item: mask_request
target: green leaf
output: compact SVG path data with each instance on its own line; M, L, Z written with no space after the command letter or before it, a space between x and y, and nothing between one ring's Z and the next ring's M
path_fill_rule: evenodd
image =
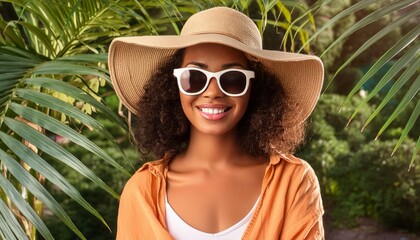
M5 193L11 201L19 210L34 226L44 238L48 240L50 239L54 239L49 230L41 219L36 213L29 205L21 195L13 186L4 176L0 174L0 186ZM23 231L20 226L21 232L18 228L13 231L19 239L27 239L26 235ZM5 208L10 212L3 202L4 201L0 201L0 205L5 205L1 207L1 212L3 215L7 214L7 210L2 209ZM16 228L15 226L16 224L13 219L8 220L6 219L9 224L8 225L12 228ZM0 152L0 159L4 160L1 156L2 152Z
M118 194L109 187L87 167L79 160L61 146L43 134L35 130L26 124L12 119L6 118L5 123L16 133L39 149L67 165L79 173L86 177L116 198L119 198Z
M359 30L367 25L375 22L382 18L384 16L399 9L407 7L409 5L414 3L413 0L406 0L404 1L400 1L389 4L384 7L373 12L367 16L357 22L345 31L332 43L329 46L320 56L321 58L338 43L343 41L343 39L347 37L353 33ZM420 14L420 12L418 11L412 11L415 13L413 17ZM372 37L370 40L371 41Z
M4 239L15 239L15 235L16 236L20 239L27 239L27 237L11 211L6 205L3 201L0 201L0 219L1 217L0 229L2 234L6 231L10 231L9 232L6 236L2 235Z
M8 58L4 55L0 54L0 56L6 58L1 60L9 60L7 61L0 61L0 66L5 67L4 69L0 69L0 73L4 72L17 71L22 69L26 69L31 68L37 66L33 63L27 62L14 61L10 61L10 59L5 59Z
M8 236L12 240L17 238L12 238L15 236L11 235L5 235L4 230L2 229L6 229L8 227L5 221L0 214L0 239L7 239ZM2 40L1 35L0 36L0 40ZM10 231L9 229L6 230Z
M410 80L411 76L413 76L420 67L420 58L417 58L415 62L408 67L395 82L384 98L375 110L367 120L362 128L362 131L373 119L383 108L398 91Z
M385 36L385 35L401 26L404 23L411 20L415 16L420 14L420 12L416 9L415 9L410 12L406 14L402 17L391 23L377 33L368 40L354 53L346 60L346 62L341 65L327 85L328 86L337 75L346 67L358 56L368 49L371 46Z
M293 26L298 22L305 18L307 18L311 24L312 27L314 31L316 31L316 27L315 23L314 14L318 13L320 10L326 7L329 7L326 5L333 1L334 0L323 0L321 1L316 1L312 7L307 9L305 9L303 13L296 17L292 23L292 27ZM303 27L306 25L307 21L306 20L302 26ZM302 49L306 47L305 45ZM308 41L309 44L309 38L307 41Z
M9 90L15 87L18 82L16 81L3 81L5 82L0 82L0 88L2 92L5 91Z
M0 46L0 55L4 55L8 57L6 58L2 58L2 60L10 61L8 60L19 62L19 61L24 62L30 63L37 64L41 62L41 59L33 54L32 54L23 48L22 49L12 46Z
M378 1L376 0L362 0L360 1L341 12L339 13L331 19L324 25L314 34L309 38L307 42L306 41L298 52L300 52L311 42L320 34L328 28L332 26L338 21L347 16L353 14L358 11L366 8L370 5Z
M111 134L104 128L102 124L97 121L90 116L84 113L72 105L57 98L50 95L33 90L27 89L17 89L16 94L24 99L38 104L46 107L50 109L53 109L75 119L77 119L86 125L91 127L99 132L110 141L114 143L117 147L115 140Z
M42 158L36 154L20 142L13 138L5 139L2 140L8 145L11 150L32 168L44 176L80 205L101 221L109 228L107 224L100 214L91 206L69 182L49 164ZM45 136L26 124L10 118L5 118L5 124L17 134L27 141L35 146L41 146L43 151L45 149L51 153L55 153L59 154L68 152L61 148L62 151L57 151L57 144ZM62 157L62 161L67 160ZM54 156L62 156L58 155L51 155Z
M74 224L65 212L60 205L43 186L26 171L17 161L13 159L9 156L0 148L0 159L2 159L2 162L8 169L16 179L39 199L65 224L79 237L82 239L86 239L83 235ZM12 138L0 131L0 138L4 141ZM17 148L13 146L9 146L9 148L12 147L12 149Z
M357 107L354 112L352 116L353 117L361 110L363 106L379 92L382 88L386 86L386 84L393 80L394 76L410 63L410 61L418 55L419 54L417 54L420 49L420 42L418 42L413 48L404 55L394 64L393 65L376 85L374 89L369 93ZM384 102L384 100L381 101Z
M112 84L109 77L105 74L97 70L102 70L103 72L103 69L97 68L96 69L91 66L84 66L76 64L72 64L68 62L58 61L49 61L37 66L33 71L34 74L50 74L73 75L91 75L99 77L105 79L111 86Z
M77 9L81 2L80 0L76 0L71 3L69 3L70 7L70 11L65 15L67 15L65 20L65 24L63 30L63 31L76 29L76 26L80 24L80 21L78 24L74 24L74 23L71 18L72 18L74 14L77 14ZM73 6L70 5L73 3ZM79 20L79 21L81 20L77 19L75 20ZM69 35L71 34L66 34ZM64 34L63 32L62 34ZM64 21L64 18L63 19Z
M29 33L33 33L33 36L37 38L42 44L42 46L46 48L47 49L49 54L45 54L53 57L55 53L55 50L52 44L51 43L51 39L46 35L44 31L43 31L38 27L26 22L21 21L17 23L22 26L25 30L31 32Z
M15 237L19 237L21 239L28 239L13 214L3 201L0 201L0 238L3 239L11 239L9 240L18 239Z
M104 159L104 164L110 164L126 174L131 175L99 147L75 130L76 126L68 126L42 112L48 112L51 105L63 103L55 98L46 98L41 94L36 95L36 91L25 91L40 85L28 85L22 80L34 77L64 79L67 83L87 77L96 76L105 79L111 87L108 72L105 67L107 58L106 51L113 37L157 33L165 31L179 31L178 27L183 20L200 6L206 6L210 4L198 0L191 2L185 1L181 3L165 1L101 1L93 0L49 1L5 0L12 3L18 15L18 20L11 23L1 21L0 44L6 43L11 46L0 46L0 77L5 81L0 81L0 124L3 134L10 130L3 122L4 117L8 117L8 124L12 125L16 113L20 116L70 140L78 144ZM44 138L35 139L38 135L31 131L27 132L17 132L13 136L28 138L33 136L32 142L38 143L37 147L45 153L47 149L57 147L49 141L44 142ZM100 113L114 121L121 119L113 115L98 101L95 107ZM73 92L67 95L68 91L58 91L68 96L77 96L77 100L90 102L93 106L95 102L85 98L82 92ZM17 179L12 175L20 172L17 165L13 173L6 172L16 184L24 181L25 175L38 174L32 171ZM65 109L73 113L72 119L78 115L68 106L60 106L59 111ZM62 159L60 149L51 150L50 154ZM3 150L4 143L0 141L2 147L0 155L6 155L11 149ZM66 85L60 85L56 87L47 87L53 91ZM9 156L10 160L19 163L20 161ZM1 166L7 166L2 157ZM100 135L106 134L99 128ZM48 86L42 85L41 90ZM7 164L13 167L13 162ZM101 54L87 54L92 52ZM37 98L44 98L44 102ZM70 161L64 157L64 161Z
M411 167L413 167L413 164L415 159L418 155L420 151L420 135L419 138L418 137L417 142L415 148L413 152L413 155L410 161L409 169L410 171Z
M12 23L9 23L0 18L0 29L1 35L5 35L4 36L7 41L5 41L9 44L13 44L17 46L17 47L24 48L25 45L21 36L18 36L14 30L14 25L13 27Z
M6 222L6 219L4 219L2 214L0 214L0 235L1 239L9 239L11 240L16 239L15 235L13 233L8 225L9 224L11 223ZM26 237L24 236L23 236L24 238Z
M403 141L407 138L408 134L409 133L416 122L420 114L420 101L418 101L415 108L406 124L406 125L398 141L391 154L392 156L399 147Z
M117 169L128 176L132 175L129 173L103 150L91 141L84 136L57 120L45 114L30 108L14 103L10 103L10 109L27 120L32 122L56 134L64 137L84 148L89 151L98 156Z
M16 83L20 82L19 81L19 77L20 78L24 76L19 72L12 72L10 73L2 73L0 76L0 81L4 81L6 85L10 83L8 81L6 84L6 81L13 80L15 84Z
M397 54L400 52L408 45L417 38L420 33L420 25L412 30L401 39L382 56L378 59L363 77L358 82L354 88L353 86L353 88L344 101L343 105L348 102L351 97L362 87L362 85L366 83L369 79L371 77L382 67L389 61ZM353 114L350 119L351 120L355 115L356 114Z
M287 22L290 23L292 22L292 17L290 12L286 6L280 1L275 1L273 2L277 2L277 7L283 15Z
M397 107L379 131L376 137L377 139L393 121L404 109L411 100L414 96L415 97L418 92L420 88L420 76L418 76L416 80L414 82L401 101Z
M116 114L103 104L85 92L83 90L65 82L49 78L31 78L25 80L27 84L35 85L54 90L63 93L76 99L87 103L93 106L101 111L105 114L107 118L111 119L119 124L119 126L123 127L126 132L128 129L126 125Z
M65 56L55 59L58 61L78 62L78 63L82 62L91 63L95 63L99 62L106 63L107 61L107 53L101 53L99 54L81 54L70 56Z
M153 20L150 16L147 11L139 1L135 1L138 8L142 14L135 14L136 17L137 15L137 19L138 19L147 26L151 30L153 34L157 34L156 27Z

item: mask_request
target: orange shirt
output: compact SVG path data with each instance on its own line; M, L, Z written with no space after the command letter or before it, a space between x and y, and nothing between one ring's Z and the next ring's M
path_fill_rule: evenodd
M323 209L319 185L317 178L312 168L304 161L291 155L278 155L270 158L270 163L266 170L262 186L260 199L242 239L246 240L309 239L324 239L324 233L322 221ZM173 239L166 229L165 212L166 178L170 157L164 157L163 159L147 163L136 172L127 183L121 196L118 216L117 235L117 240L166 240Z

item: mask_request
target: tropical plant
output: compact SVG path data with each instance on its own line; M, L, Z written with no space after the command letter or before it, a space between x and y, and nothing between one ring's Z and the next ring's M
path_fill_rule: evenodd
M326 92L333 81L341 81L337 77L344 70L351 69L363 54L374 53L367 56L371 65L366 73L362 75L360 79L355 79L355 84L343 102L342 106L348 105L350 101L359 91L364 90L367 82L373 82L373 86L367 93L364 99L355 109L348 121L349 124L356 116L369 102L374 103L379 100L378 106L361 128L362 132L381 113L388 116L376 135L375 139L379 138L392 124L397 125L403 129L397 142L391 154L394 154L402 143L409 138L417 139L417 143L411 157L410 168L420 151L420 127L418 123L420 112L420 98L419 94L420 84L419 72L420 66L419 54L420 46L419 38L420 30L419 24L420 0L389 0L385 1L367 0L356 0L340 1L328 0L282 1L282 6L287 6L286 11L280 11L276 8L272 8L280 1L267 1L260 4L259 12L263 16L259 22L261 31L269 29L267 25L271 24L277 28L281 27L285 30L285 34L279 36L280 46L285 51L310 52L314 51L329 64L331 52L341 49L348 43L355 42L356 33L369 36L361 45L352 45L357 49L352 49L350 53L335 56L333 61L341 63L333 69L325 69L333 74L327 73L324 88ZM382 47L384 38L398 31L401 37L395 39L389 47ZM395 121L402 113L410 111L407 121ZM331 37L331 31L336 31L332 41L325 44L326 36ZM334 14L330 17L321 14L327 9ZM384 26L372 32L371 25ZM305 37L311 30L310 37ZM381 77L380 72L386 72ZM393 108L390 114L386 112ZM343 24L343 20L348 22ZM345 58L343 62L340 58ZM381 95L385 92L385 96Z
M96 111L117 122L125 129L125 124L115 114L102 104L95 92L109 80L103 63L106 62L105 47L109 40L118 33L127 35L131 33L144 31L143 34L157 34L160 25L172 22L174 18L159 18L153 21L146 9L164 6L166 11L171 6L147 4L146 7L134 2L123 6L99 1L69 1L64 3L59 1L3 1L2 10L7 9L7 16L16 15L10 19L1 19L0 51L1 59L0 65L1 95L0 109L1 143L0 157L2 166L1 185L2 189L1 214L3 222L0 226L2 237L6 239L21 238L25 235L35 238L35 228L45 239L52 239L51 234L39 217L43 210L44 204L82 239L84 237L54 198L41 186L47 179L57 186L70 197L106 224L99 214L78 192L73 186L42 157L41 153L54 156L92 181L118 199L118 194L110 188L88 168L75 157L44 134L60 135L78 144L128 175L125 170L100 148L75 130L84 126L94 129L111 141L116 142L102 124L88 115ZM129 25L122 17L130 16L143 24ZM128 10L137 7L140 13ZM12 217L17 214L19 222ZM13 2L13 7L5 2ZM23 231L19 225L25 226Z
M353 97L349 103L339 112L345 96L327 93L322 96L309 120L311 124L308 133L308 143L296 154L301 158L306 159L314 169L318 177L323 195L323 202L327 213L334 225L345 227L355 227L358 218L370 218L390 228L396 228L416 232L420 223L420 209L418 205L420 188L419 165L414 165L414 171L407 172L406 155L412 155L415 144L412 138L405 140L399 150L391 158L390 153L398 138L392 136L372 142L371 139L379 128L375 129L370 128L361 134L360 129L374 110L373 106L368 103L358 118L354 119L350 126L345 126L355 107L363 101L363 97ZM374 119L378 122L382 119Z
M147 12L153 9L163 9L160 3L148 3L146 7L134 1L119 5L112 1L57 1L34 1L12 0L1 1L0 36L0 155L1 164L0 185L0 239L35 239L37 230L46 240L54 238L40 217L45 206L81 239L86 239L57 201L44 187L45 180L51 182L82 207L95 216L107 226L103 218L60 173L45 159L46 155L51 156L73 169L115 198L119 198L118 194L77 158L53 140L53 136L61 136L82 147L125 175L130 176L129 171L125 169L102 149L80 133L81 128L89 128L108 139L118 150L118 145L113 137L108 131L94 116L98 115L116 122L121 128L128 130L124 121L106 106L97 94L99 88L111 86L105 63L107 59L106 50L111 38L122 34L127 35L136 33L149 34L156 34L160 26L171 22L173 18L161 18L153 21ZM139 11L132 11L135 6ZM161 10L158 14L166 12Z
M127 130L125 122L105 105L98 93L99 88L112 89L105 63L107 46L114 37L121 35L147 35L165 32L179 33L178 25L191 14L214 5L224 5L223 1L210 3L206 1L143 1L73 0L64 1L54 0L49 1L3 0L0 4L1 8L0 29L0 157L1 163L0 190L0 236L4 239L13 239L36 238L36 230L46 239L54 239L51 233L40 217L45 207L61 220L80 238L85 238L53 196L43 186L47 180L55 185L82 207L95 216L107 226L106 222L93 206L86 201L74 186L46 160L52 157L78 172L115 198L120 196L82 162L76 157L54 141L54 136L63 137L80 146L127 176L131 174L99 147L80 133L84 127L96 131L110 141L117 150L118 145L113 137L101 123L95 119L96 115L115 121L122 128ZM281 2L255 1L262 13L262 19L257 21L262 32L267 21L264 17L270 12L287 14L288 10ZM230 5L246 11L249 7L249 1L235 1ZM295 30L300 34L302 42L308 38L303 30L294 28L288 36L292 36ZM274 23L283 26L279 20Z
M77 188L80 192L95 208L103 217L106 221L111 231L92 215L83 209L75 202L70 199L61 191L57 191L55 186L49 182L45 184L46 188L64 208L87 239L94 239L103 240L116 238L116 231L118 207L118 200L85 178L81 178L77 172L56 161L51 161L52 166L58 170L69 182ZM90 139L123 166L129 168L130 164L124 160L129 160L137 169L141 163L138 159L136 151L136 147L132 145L126 133L123 129L118 127L118 124L111 120L100 119L100 121L110 132L117 139L119 144L124 151L115 151L115 145L97 132L84 129L82 134ZM78 158L113 189L119 192L125 184L128 178L124 173L117 171L111 166L103 163L99 157L91 154L86 150L76 144L69 143L64 145L64 148ZM61 223L59 219L47 213L43 217L46 226L50 228L53 236L57 239L64 240L77 239L77 236Z
M420 88L420 79L419 75L420 61L419 57L420 43L418 37L420 33L419 17L420 13L420 0L390 0L386 1L364 0L353 0L351 6L340 12L322 25L309 39L300 50L304 50L304 46L315 43L318 36L344 18L353 15L362 15L356 22L342 33L320 54L321 59L327 55L337 44L341 44L351 38L357 32L363 31L373 24L377 24L381 21L388 21L387 25L375 32L362 44L336 69L331 79L327 79L328 82L325 87L326 89L339 73L356 61L359 56L368 51L378 51L376 47L387 34L397 31L401 31L401 37L390 47L381 52L377 59L371 59L374 63L364 75L359 79L342 104L346 105L352 97L362 89L368 80L385 69L385 73L368 93L363 101L356 108L350 118L349 122L360 112L367 103L380 95L380 91L385 91L386 95L382 97L376 109L365 122L362 131L379 113L395 99L399 102L383 124L376 136L377 139L404 110L412 110L409 119L405 122L405 126L392 152L393 155L398 148L411 134L417 141L410 163L412 165L420 150L420 139L418 121L420 113L420 97L418 93ZM310 11L316 16L317 12L325 6L334 4L333 0L318 0L312 6ZM399 95L404 95L399 99L395 97ZM370 12L364 16L363 12Z
M83 235L74 224L66 212L43 186L46 180L52 182L77 203L106 224L101 216L57 170L52 167L45 156L49 154L73 169L116 198L119 195L77 158L54 141L50 136L62 136L102 159L126 176L131 174L99 147L80 133L80 129L89 128L104 136L118 149L118 145L113 137L95 116L100 116L115 121L121 128L128 130L123 120L106 106L98 94L99 88L113 92L106 67L106 50L112 38L122 35L145 35L167 33L179 33L179 27L186 18L197 11L218 5L225 5L236 8L250 15L256 22L266 42L271 40L276 48L292 51L299 49L309 52L317 36L345 16L356 13L375 4L375 0L360 0L328 21L310 38L308 32L316 30L314 17L319 10L330 4L335 4L333 0L319 0L310 6L304 1L253 0L209 1L200 0L188 1L179 0L175 1L160 0L154 1L66 0L0 0L0 171L0 237L4 239L22 239L28 237L34 240L37 230L45 239L54 239L40 217L45 206L51 211L79 237L84 239ZM418 101L395 148L397 148L413 128L420 112L418 92L420 82L418 76L418 35L420 30L417 24L400 39L398 43L382 56L347 97L351 98L367 79L385 63L400 54L400 58L367 97L366 102L374 96L382 86L400 73L400 76L371 118L375 116L404 85L412 84L399 105L381 130L380 134L410 102ZM417 4L418 0L389 1L375 10L373 14L358 21L339 37L336 42L344 41L345 37L386 15L393 14L394 21L364 44L337 72L341 71L358 55L393 28L397 28L417 17L419 13L416 7L404 14L394 14ZM419 137L412 160L420 149ZM278 34L278 29L283 29L284 34ZM272 34L279 38L273 41ZM323 54L329 52L328 47Z
M335 165L329 169L328 175L335 183L336 191L330 200L334 200L334 210L330 212L335 222L341 225L354 225L356 218L365 217L371 218L387 227L407 230L411 232L418 232L420 224L420 208L418 204L419 201L420 183L419 165L413 165L413 171L408 172L406 164L403 160L405 159L407 155L411 155L415 145L413 139L408 139L401 145L401 149L391 158L390 155L393 147L396 143L397 139L384 141L380 140L376 141L371 141L361 146L357 151L353 152L345 158L340 158L336 159Z
M0 28L2 33L0 37L0 90L1 94L0 107L1 147L0 154L2 174L0 176L2 217L1 234L2 239L23 239L29 237L34 240L37 230L45 239L53 239L52 235L39 216L42 212L45 206L82 239L83 235L74 224L65 211L43 186L46 180L56 185L71 198L96 217L106 225L102 217L59 172L41 156L49 155L66 164L116 198L118 194L106 184L79 160L48 136L62 136L80 145L127 175L130 174L100 148L78 132L78 128L87 127L94 129L107 137L109 141L115 142L112 136L100 123L90 116L93 112L97 112L119 123L120 127L127 128L122 120L101 102L95 92L109 80L105 66L106 58L102 45L92 41L110 32L91 31L97 25L103 25L108 20L123 26L124 22L118 19L110 20L100 14L105 8L98 4L73 4L74 8L69 8L70 4L46 1L33 2L23 1L11 1L14 5L2 2L2 9L7 9L9 14L16 14L14 19L0 19ZM76 11L77 7L82 7L85 11ZM19 217L17 222L13 215Z

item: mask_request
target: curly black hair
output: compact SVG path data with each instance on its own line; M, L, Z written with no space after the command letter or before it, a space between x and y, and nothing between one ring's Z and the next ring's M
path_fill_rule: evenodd
M241 149L251 155L257 157L268 157L273 154L284 153L293 153L302 142L304 138L305 123L296 122L298 112L296 105L285 96L283 88L279 81L266 69L260 63L248 58L251 70L255 71L255 78L252 82L250 99L246 112L238 124L238 136ZM159 68L154 76L144 87L145 93L138 103L139 115L133 117L132 129L134 138L139 152L143 154L153 153L156 157L160 158L166 153L176 154L186 149L188 145L190 130L190 124L182 109L176 80L173 74L173 69L181 66L184 50L179 50Z

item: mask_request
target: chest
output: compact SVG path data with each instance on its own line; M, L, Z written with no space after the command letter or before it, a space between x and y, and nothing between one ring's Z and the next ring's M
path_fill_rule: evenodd
M249 169L243 171L231 172L220 172L216 174L211 174L203 172L198 172L168 175L167 190L168 201L173 209L186 223L195 228L204 232L213 233L222 231L234 225L246 216L251 210L256 203L260 193L265 167Z

